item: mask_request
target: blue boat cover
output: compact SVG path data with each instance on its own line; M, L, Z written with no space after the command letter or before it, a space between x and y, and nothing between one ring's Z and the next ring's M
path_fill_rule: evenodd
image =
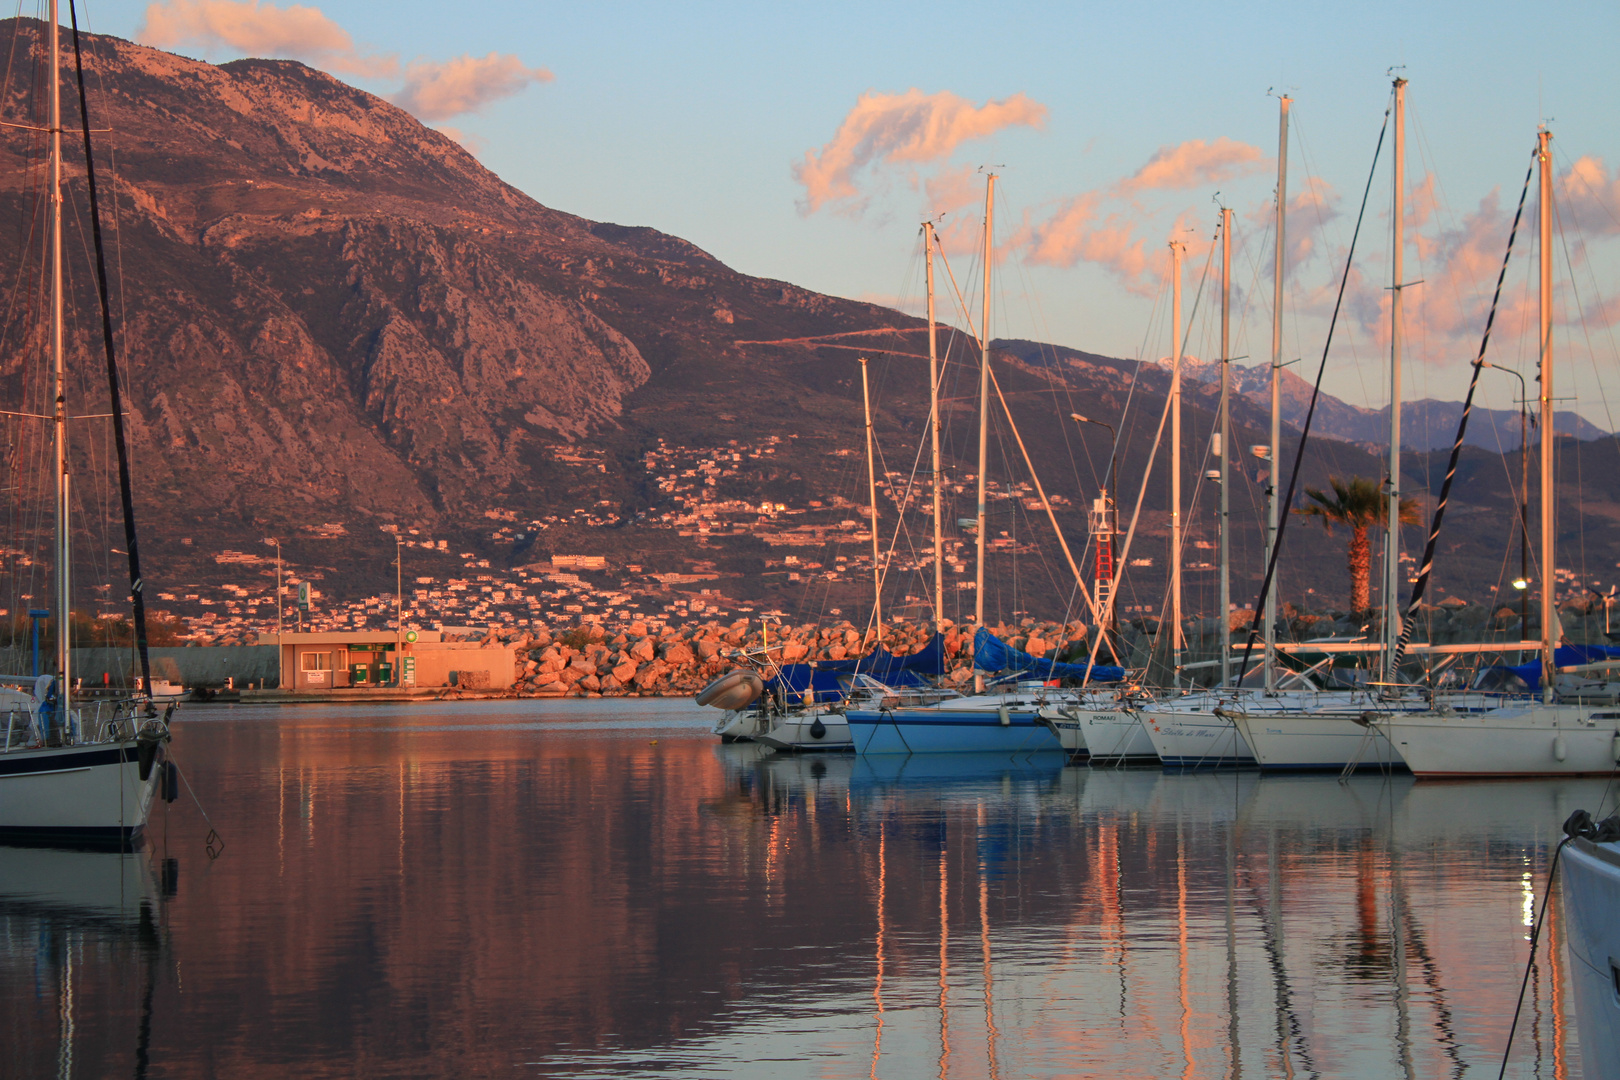
M927 685L918 676L942 676L946 671L943 634L935 633L925 647L914 653L898 656L881 647L866 656L840 661L816 660L815 667L819 672L858 673L866 674L890 686Z
M807 688L815 689L815 699L822 701L831 701L845 696L846 692L837 672L814 669L810 664L791 664L780 667L780 674L767 681L767 688L779 688L786 691L790 700L801 696Z
M974 666L982 671L991 672L1014 671L1025 677L1086 679L1088 665L1066 663L1036 658L1006 645L985 628L980 628L974 638ZM1125 679L1125 670L1120 667L1097 665L1090 668L1090 679L1094 682L1116 682Z
M1567 667L1620 657L1620 647L1565 644L1557 647L1554 651L1553 659L1555 667ZM1499 665L1512 672L1525 682L1531 691L1539 691L1541 679L1541 662L1539 658L1517 666Z

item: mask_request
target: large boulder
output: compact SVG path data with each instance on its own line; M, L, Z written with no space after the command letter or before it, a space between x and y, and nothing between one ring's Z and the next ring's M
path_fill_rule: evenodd
M630 647L629 653L632 658L641 662L647 662L653 660L655 656L655 647L651 639L643 638Z

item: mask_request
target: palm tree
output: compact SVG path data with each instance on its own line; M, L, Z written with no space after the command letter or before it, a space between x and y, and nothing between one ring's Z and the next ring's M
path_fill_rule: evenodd
M1318 489L1306 488L1306 494L1313 504L1300 508L1296 513L1320 518L1330 534L1335 524L1347 526L1352 530L1348 553L1348 565L1351 581L1351 609L1358 614L1370 608L1370 551L1368 528L1387 524L1388 498L1380 482L1355 476L1346 482L1337 477L1329 477L1333 492L1331 496ZM1400 505L1400 524L1416 524L1419 520L1416 500L1402 498Z

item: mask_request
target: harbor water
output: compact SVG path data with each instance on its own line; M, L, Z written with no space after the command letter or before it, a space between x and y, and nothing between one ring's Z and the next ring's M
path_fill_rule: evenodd
M708 735L714 714L681 701L586 700L351 706L191 706L177 716L173 751L208 821L189 795L155 810L147 848L135 854L0 848L0 1077L624 1077L1456 1076L1495 1073L1507 1036L1560 822L1576 807L1599 808L1605 781L1418 784L1409 776L1291 777L1066 767L1061 756L778 756ZM1579 1077L1579 1050L1556 897L1520 1019L1509 1076ZM224 843L216 858L204 850L210 821Z

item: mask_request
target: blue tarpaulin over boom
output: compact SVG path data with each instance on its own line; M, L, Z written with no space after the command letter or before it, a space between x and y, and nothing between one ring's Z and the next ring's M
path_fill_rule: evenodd
M916 676L940 676L946 672L943 635L936 633L924 648L915 653L897 656L880 647L868 656L840 661L816 661L817 672L858 673L866 674L890 686L921 685L921 680Z
M768 686L781 686L795 699L809 688L814 688L816 700L827 701L843 696L844 690L837 672L818 670L807 664L791 664L780 667L780 675L769 680Z
M1558 646L1554 651L1553 660L1555 667L1567 667L1620 657L1620 648L1592 645L1578 645L1566 644ZM1541 681L1541 662L1539 658L1524 664L1507 668L1522 679L1532 691L1539 691Z
M1011 648L994 636L988 629L980 628L974 637L974 667L986 672L1015 671L1031 677L1085 679L1088 667L1084 664L1061 663L1054 660L1038 659L1026 653ZM1125 670L1119 667L1097 665L1090 668L1090 679L1095 682L1116 682L1125 678Z

